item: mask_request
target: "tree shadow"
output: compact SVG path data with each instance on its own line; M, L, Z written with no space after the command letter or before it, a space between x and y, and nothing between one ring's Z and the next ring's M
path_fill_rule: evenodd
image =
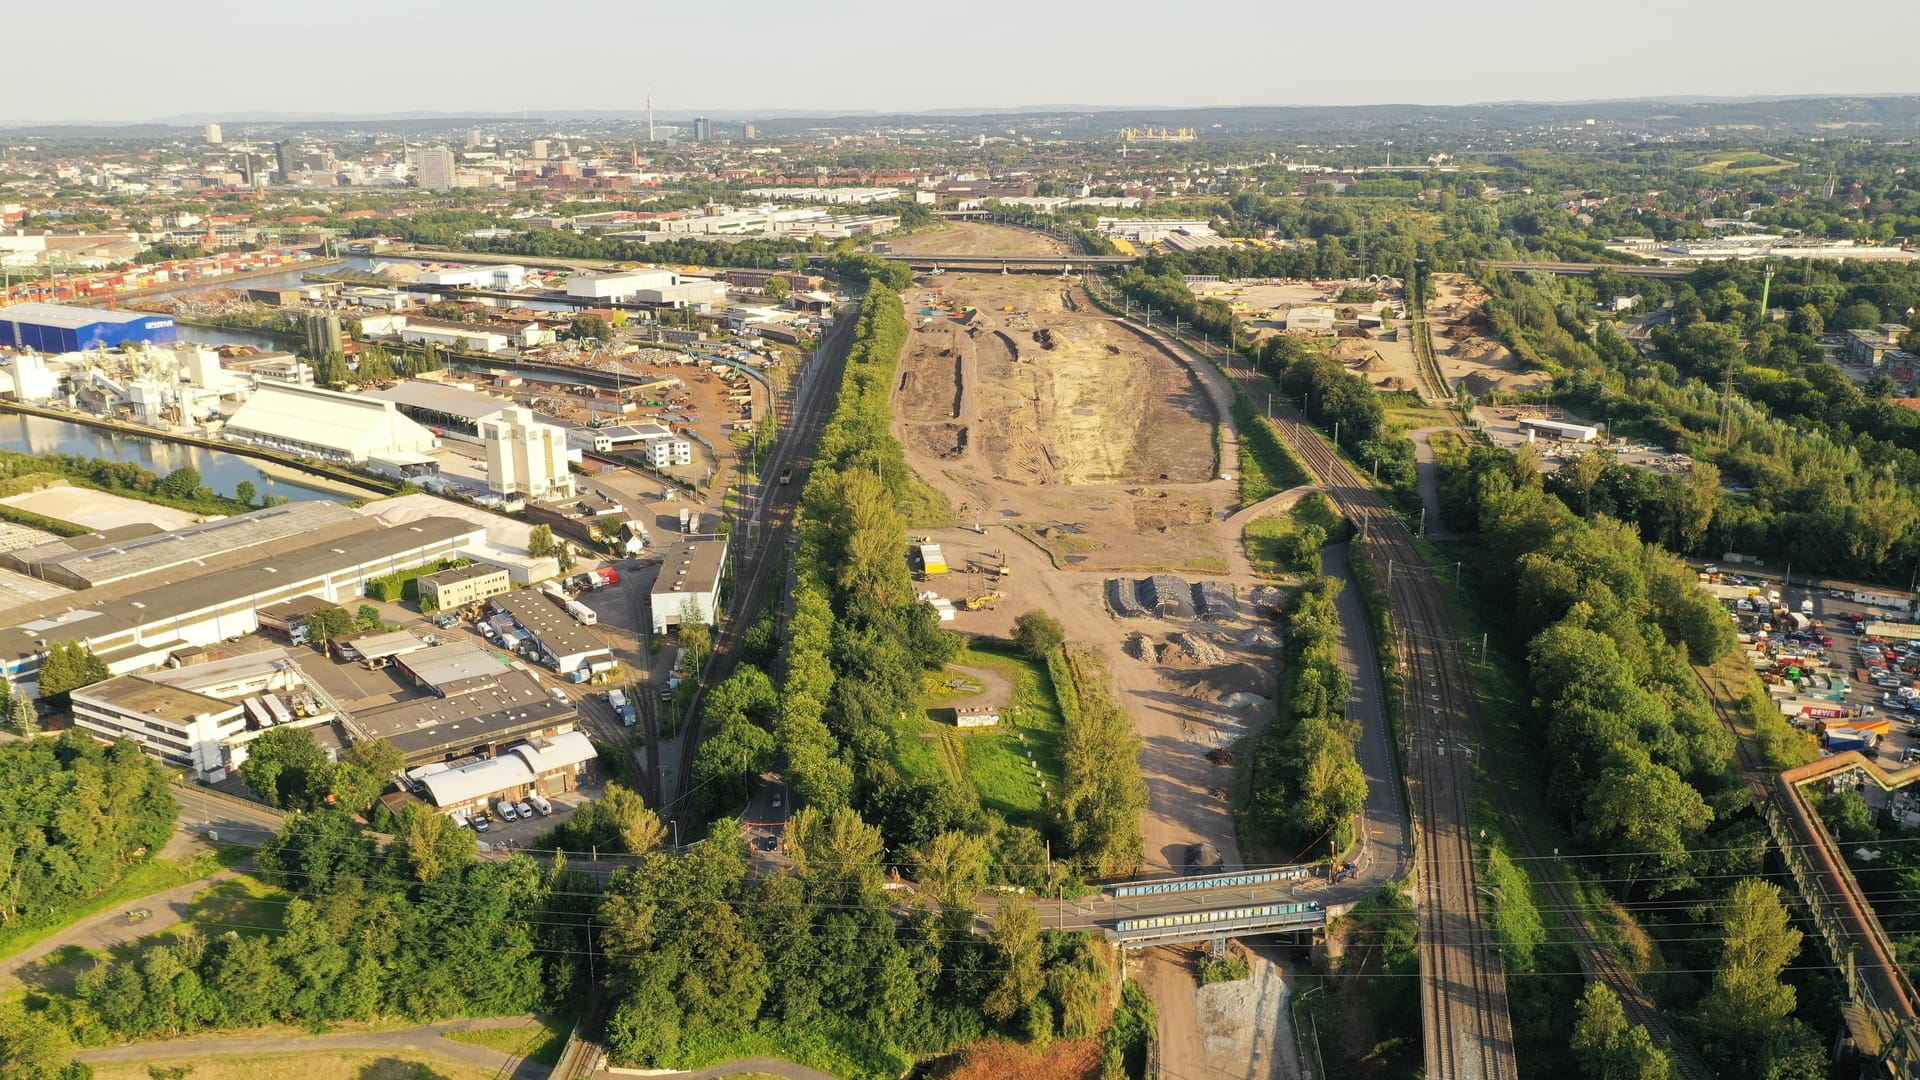
M358 1080L452 1080L448 1075L437 1071L422 1063L389 1056L377 1059L367 1064L357 1074Z

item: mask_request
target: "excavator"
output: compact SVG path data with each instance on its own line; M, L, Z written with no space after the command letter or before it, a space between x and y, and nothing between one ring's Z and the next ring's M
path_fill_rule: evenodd
M996 591L982 594L960 600L958 606L963 610L969 611L988 610L995 608L998 602L1006 597L1002 593Z

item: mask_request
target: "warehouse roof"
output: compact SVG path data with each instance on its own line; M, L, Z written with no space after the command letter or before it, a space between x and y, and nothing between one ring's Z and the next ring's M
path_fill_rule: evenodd
M500 676L511 669L509 662L489 651L467 641L457 641L410 654L399 661L401 666L418 681L445 696L447 688L465 686L469 680L484 678L497 682Z
M0 320L28 322L37 325L69 329L75 329L103 323L128 324L159 318L172 321L172 316L136 311L101 310L43 303L25 303L0 308Z
M91 541L84 546L68 541L58 541L11 553L8 559L37 577L63 579L78 588L88 588L233 551L253 547L358 519L362 516L333 502L313 501L278 506L116 542Z
M389 739L411 759L441 756L451 749L464 751L571 724L578 715L570 702L554 699L530 672L512 669L501 676L494 686L450 698L419 698L353 714L357 723L372 737Z
M664 558L650 594L657 604L660 599L690 592L711 592L717 590L727 552L727 541L723 539L687 540Z
M184 724L196 716L225 713L240 708L238 704L169 685L136 675L127 675L103 681L73 692L75 697L130 712L143 714L177 724Z
M371 397L274 382L263 382L228 421L227 430L258 434L338 451L358 459L393 450L428 450L435 444L432 433L399 412L393 402Z
M352 534L284 550L245 562L220 560L210 567L188 564L163 573L166 580L145 584L137 580L112 587L105 596L90 592L59 598L65 602L82 601L88 606L55 611L57 601L20 612L32 618L0 629L0 657L28 656L44 651L37 639L94 641L138 627L164 626L173 620L219 607L237 615L263 597L278 597L327 575L427 546L465 537L484 537L482 527L457 518L431 517L383 529L370 518L361 519L371 527Z
M582 628L572 617L545 596L533 589L497 596L493 602L504 609L550 653L558 658L577 658L601 652L611 653L605 642ZM571 670L574 665L562 665L562 670Z
M514 406L513 401L484 393L430 382L406 381L394 386L368 392L365 396L394 402L401 406L432 411L475 420Z
M542 775L593 760L597 757L590 740L581 732L568 732L520 746L501 756L452 769L437 771L420 778L433 802L439 806L462 804L528 785Z

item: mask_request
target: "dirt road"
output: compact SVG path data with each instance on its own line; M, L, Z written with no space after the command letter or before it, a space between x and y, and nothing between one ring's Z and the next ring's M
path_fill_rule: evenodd
M142 1042L123 1046L83 1050L75 1058L89 1064L228 1055L264 1055L304 1049L362 1049L424 1052L456 1059L525 1080L547 1077L549 1067L521 1060L510 1072L505 1069L516 1059L487 1048L441 1037L447 1033L459 1031L526 1027L538 1022L531 1015L448 1021L390 1032L354 1032L324 1035L292 1035L283 1032L270 1035L225 1036Z
M0 992L10 991L34 980L35 969L40 961L63 948L74 945L100 952L174 926L189 917L194 896L237 875L238 870L226 870L212 876L184 884L163 892L132 900L109 911L81 921L0 962Z

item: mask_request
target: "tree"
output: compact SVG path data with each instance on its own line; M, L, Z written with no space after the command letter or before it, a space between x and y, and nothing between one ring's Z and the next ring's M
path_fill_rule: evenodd
M422 882L431 882L448 873L456 873L472 861L477 853L477 839L469 830L456 827L444 814L417 805L408 807L402 818L399 838L415 876Z
M10 695L9 712L11 724L17 733L30 736L39 732L39 719L37 707L32 699L23 691L16 690Z
M377 630L384 626L384 619L379 609L372 604L364 603L357 608L355 619L358 628L364 630Z
M271 805L283 808L307 809L325 798L331 777L327 776L329 763L308 729L279 727L262 733L247 746L247 756L239 768L239 775L248 788Z
M316 383L325 388L339 388L351 381L351 373L347 366L344 355L337 352L330 352L314 360L314 376Z
M15 1002L0 1007L0 1075L12 1080L76 1080L92 1076L92 1068L73 1062L75 1044L66 1027Z
M553 532L550 526L543 524L532 527L529 535L528 552L530 556L537 558L554 556L558 554L558 550Z
M712 650L712 629L707 625L693 599L689 597L683 601L678 628L678 639L680 648L685 650L680 673L691 680L698 678Z
M1730 1067L1724 1071L1731 1075L1759 1076L1766 1050L1790 1025L1796 998L1795 989L1779 977L1798 951L1803 934L1793 928L1779 888L1768 882L1750 879L1738 882L1718 910L1724 944L1711 988L1701 1004L1698 1020L1710 1052Z
M241 480L235 486L233 498L244 505L251 506L257 496L256 486L249 480Z
M1033 609L1021 615L1015 619L1013 641L1028 658L1044 664L1053 653L1064 647L1066 639L1064 627L1058 619L1048 612Z
M1603 982L1590 983L1577 1007L1577 1020L1572 1034L1571 1045L1583 1074L1593 1080L1668 1080L1672 1071L1670 1058L1653 1043L1644 1026L1628 1024L1620 999Z
M175 500L187 501L195 498L202 483L200 472L191 466L181 466L168 473L159 486L159 493Z
M354 617L343 608L335 605L323 605L308 614L305 619L309 640L316 643L324 643L344 638L353 634L356 628Z
M958 831L942 832L910 853L916 880L945 910L972 909L987 881L989 860L986 837Z
M562 541L557 544L555 555L559 571L563 574L570 573L576 564L576 555L571 543Z
M1003 902L996 913L993 929L989 937L995 956L992 966L999 974L999 978L982 1003L982 1010L988 1017L1004 1023L1018 1016L1024 1008L1037 999L1045 983L1042 967L1043 953L1039 917L1032 903L1022 898L1010 897Z
M784 277L775 276L768 279L764 287L765 294L769 299L780 300L787 298L791 290L790 282Z
M87 647L79 642L59 642L50 646L47 657L43 660L38 682L39 696L59 709L67 708L71 691L102 681L110 676L106 664Z
M595 340L603 342L612 341L613 331L605 319L596 315L580 315L573 320L569 333L575 340Z
M602 811L607 815L622 846L629 854L643 855L658 847L666 835L666 828L654 810L647 806L638 794L621 785L608 783L600 803Z

